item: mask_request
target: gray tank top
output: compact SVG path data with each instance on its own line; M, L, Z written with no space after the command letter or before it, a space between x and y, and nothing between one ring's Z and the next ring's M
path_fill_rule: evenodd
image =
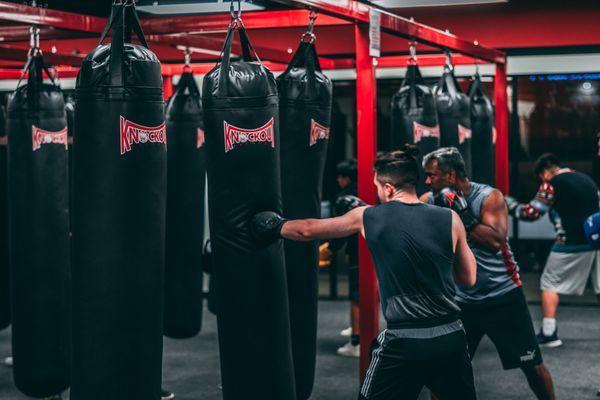
M486 301L502 295L516 288L521 286L521 284L518 267L507 239L502 248L497 253L491 250L483 247L469 239L469 245L475 257L477 265L477 279L475 285L470 288L466 288L458 286L456 292L456 300L465 303L476 303ZM480 216L482 207L484 202L494 189L490 186L483 184L471 182L471 192L465 197L474 215ZM430 195L428 202L433 204L433 199Z

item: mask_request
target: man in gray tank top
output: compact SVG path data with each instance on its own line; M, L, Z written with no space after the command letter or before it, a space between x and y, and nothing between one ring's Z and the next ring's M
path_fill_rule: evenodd
M464 226L455 212L419 202L415 189L419 167L414 147L408 146L403 150L379 156L374 166L374 182L382 205L368 207L357 198L336 218L286 221L273 212L261 212L254 217L251 227L256 243L267 245L280 237L301 241L345 237L359 233L365 238L373 258L377 274L382 309L388 327L381 332L373 349L371 362L359 395L359 400L416 400L425 385L441 400L472 400L476 398L470 359L462 323L458 318L459 309L455 301L455 283L467 288L475 283L475 259L468 245Z
M467 178L464 160L456 148L441 148L423 157L423 164L426 174L426 182L433 190L420 197L424 202L455 210L461 218L467 231L469 245L475 256L477 264L477 283L471 287L457 287L456 300L462 311L461 316L466 331L469 349L472 358L484 334L489 336L499 353L504 369L520 368L524 373L531 388L538 399L551 400L555 399L552 378L543 363L529 311L521 286L518 267L508 243L508 213L502 193L488 185L472 182Z

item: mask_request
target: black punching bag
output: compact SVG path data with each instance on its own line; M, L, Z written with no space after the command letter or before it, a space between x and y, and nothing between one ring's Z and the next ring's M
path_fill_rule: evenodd
M252 218L258 212L269 210L282 213L279 150L279 128L277 87L273 74L260 63L252 61L250 54L250 43L241 22L234 22L228 30L220 63L205 76L203 86L203 102L207 156L210 232L213 261L213 274L216 278L216 292L223 400L253 399L294 400L295 394L283 245L282 239L266 247L255 244L250 235L249 225ZM231 61L231 46L236 30L240 34L243 60Z
M29 72L27 85L18 87L9 99L8 108L8 162L11 284L12 318L12 348L14 360L14 378L17 388L28 396L40 398L58 394L69 387L70 299L70 262L68 184L67 124L62 90L54 84L43 84L42 70L46 70L42 57L39 53L31 57L26 68Z
M446 65L437 86L434 90L436 101L441 140L440 146L445 147L457 147L465 161L468 176L471 177L471 115L469 97L462 93L451 67Z
M6 328L10 325L10 281L8 251L8 216L7 193L7 143L6 124L4 108L0 103L0 331Z
M471 117L472 139L471 147L472 163L472 180L477 182L495 186L495 145L496 139L494 106L484 87L479 74L476 74L471 83L468 92L470 100Z
M166 219L164 335L173 338L189 338L195 336L201 329L203 298L202 249L204 222L205 169L204 138L200 92L192 74L188 72L184 72L172 97L168 102L166 114L167 122L167 172L167 210Z
M331 115L332 88L331 81L322 73L313 42L302 41L286 70L277 80L279 95L281 150L281 170L283 205L283 215L288 219L320 218L321 200L324 170L330 129ZM297 396L297 400L305 400L309 398L313 389L316 358L318 283L318 242L297 242L286 240L284 244L287 276L293 358Z
M393 150L399 149L405 144L414 144L419 150L419 161L427 154L440 147L440 132L438 121L435 96L430 88L426 85L416 64L409 64L405 78L399 90L393 96L391 102L391 142ZM427 190L424 172L420 162L420 176L417 186L417 193L421 194Z
M73 258L74 310L73 365L71 400L137 399L144 400L160 400L162 357L164 248L166 201L166 134L160 60L148 49L133 4L116 2L99 44L84 60L78 76L76 91L73 173ZM110 45L101 44L112 26L112 41ZM130 43L131 28L136 33L141 45Z

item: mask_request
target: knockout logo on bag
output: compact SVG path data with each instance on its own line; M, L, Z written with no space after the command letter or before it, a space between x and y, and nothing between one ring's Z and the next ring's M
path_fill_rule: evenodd
M66 150L68 148L67 127L59 131L54 132L45 130L32 125L32 143L33 151L40 149L42 145L49 144L51 143L64 145Z
M132 150L132 145L142 143L161 143L166 144L166 123L164 122L160 125L153 127L149 127L137 124L124 118L123 116L120 116L120 154L123 155Z
M415 144L421 141L421 139L430 137L435 138L440 138L440 132L439 125L432 127L427 126L420 124L413 120L413 139Z
M245 129L236 127L224 121L224 139L225 153L231 151L236 145L246 143L271 143L271 147L275 148L274 122L274 118L272 118L264 125L255 129Z
M458 124L458 138L459 144L463 144L467 139L471 139L472 135L472 130L463 126L460 124Z
M196 146L197 148L201 148L203 145L205 141L205 135L204 131L200 128L197 128L197 139Z
M311 125L309 142L309 146L312 146L316 144L318 140L325 140L329 139L330 128L324 126L318 123L313 119L311 119Z

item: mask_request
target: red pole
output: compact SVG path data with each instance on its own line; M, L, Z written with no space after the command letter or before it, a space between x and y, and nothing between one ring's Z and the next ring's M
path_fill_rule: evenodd
M173 86L172 76L170 75L163 75L163 92L165 101L166 101L172 96L174 91Z
M496 123L496 181L497 187L503 194L509 194L509 178L508 129L508 110L507 87L507 81L506 64L501 64L496 64L494 84L495 111Z
M369 30L367 24L355 24L356 69L357 75L356 85L357 113L357 151L358 173L358 196L369 204L376 204L376 194L373 182L372 169L376 153L377 144L376 129L376 113L377 107L375 70L372 58L369 54ZM361 237L359 241L359 281L360 315L360 378L362 383L369 364L370 355L369 351L371 343L377 336L379 328L378 293L375 271L366 241Z

